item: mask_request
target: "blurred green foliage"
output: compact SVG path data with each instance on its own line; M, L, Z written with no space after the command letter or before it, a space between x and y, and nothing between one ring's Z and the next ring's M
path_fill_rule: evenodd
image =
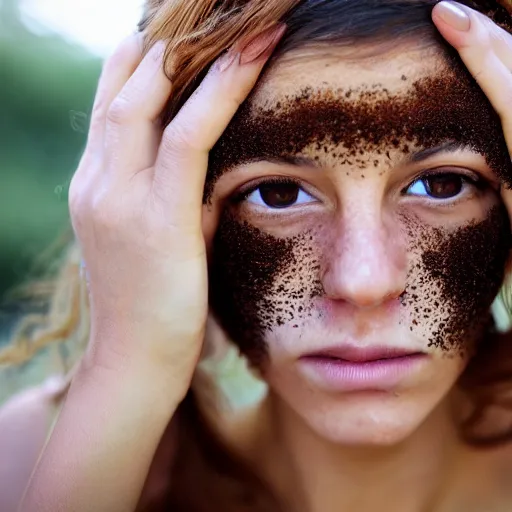
M68 227L67 192L70 179L78 163L85 143L88 121L98 77L101 69L101 60L89 54L82 48L65 41L56 35L31 32L21 21L16 0L3 0L0 4L0 255L0 297L4 297L13 286L27 279L35 258Z

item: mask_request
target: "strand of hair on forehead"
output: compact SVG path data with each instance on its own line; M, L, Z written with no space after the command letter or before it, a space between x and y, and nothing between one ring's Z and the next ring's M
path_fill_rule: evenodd
M167 43L164 59L166 74L172 82L172 93L163 115L162 122L165 127L197 86L211 63L225 51L234 46L241 48L257 35L276 24L303 0L148 0L139 28L144 34L144 53L159 40L163 40Z

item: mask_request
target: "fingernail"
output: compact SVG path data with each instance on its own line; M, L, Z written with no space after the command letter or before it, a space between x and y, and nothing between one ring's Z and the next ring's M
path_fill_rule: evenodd
M438 4L437 13L442 20L453 28L460 31L469 31L471 24L470 18L461 5L456 2L453 2L448 0L444 0Z
M240 57L240 53L235 51L230 50L220 57L217 63L218 71L223 72L233 64L235 60L239 59Z
M265 58L269 56L277 45L286 30L286 25L282 24L278 24L262 32L251 41L241 50L240 63L242 65L251 63L261 58Z

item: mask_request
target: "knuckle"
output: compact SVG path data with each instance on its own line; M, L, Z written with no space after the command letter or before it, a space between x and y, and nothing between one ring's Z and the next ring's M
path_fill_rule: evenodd
M194 149L192 130L182 123L176 124L171 123L164 131L161 142L161 148L167 156L177 156Z
M72 179L69 187L68 196L68 202L71 215L74 217L78 216L81 212L83 208L84 202L84 190L83 181L79 177L78 173L75 173Z
M128 100L122 95L118 95L112 102L108 108L107 113L107 120L110 124L117 125L126 123L132 116L130 104Z
M82 186L77 182L72 181L69 192L69 208L71 217L75 224L82 225L86 224L104 228L113 228L118 222L119 213L116 209L116 205L108 195L109 194L98 192L90 193L87 188Z
M107 113L109 105L103 93L99 92L98 91L98 95L93 106L90 119L89 132L97 130L104 122L106 113Z
M77 169L72 177L72 181L74 180L84 186L86 179L94 175L98 165L101 165L101 155L98 155L94 147L93 146L91 137L89 137L85 148L81 156Z
M92 199L90 209L91 216L95 224L107 228L113 227L117 225L119 216L119 212L116 207L116 204L105 194L96 194Z

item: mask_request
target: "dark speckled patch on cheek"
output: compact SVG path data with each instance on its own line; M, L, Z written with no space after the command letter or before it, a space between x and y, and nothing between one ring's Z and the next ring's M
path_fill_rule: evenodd
M369 165L364 155L371 152L385 155L387 149L398 149L408 154L410 143L419 148L432 148L450 141L460 142L485 156L490 166L503 181L512 183L512 166L498 116L465 68L454 64L455 71L417 81L408 96L392 96L386 91L365 90L337 92L305 90L302 95L289 98L271 110L260 109L255 112L250 100L243 105L211 153L204 195L205 203L210 198L217 179L237 165L253 161L294 157L311 145L319 151L342 151L347 162L360 172ZM210 270L210 304L225 330L256 365L266 354L265 333L284 323L294 323L308 314L307 307L313 296L323 293L318 278L318 261L309 233L290 238L274 238L225 212L215 237ZM430 345L447 351L460 350L468 339L468 332L473 339L487 325L489 307L501 284L509 246L509 223L504 208L496 208L483 223L469 225L453 233L417 226L414 236L418 246L411 249L422 255L411 272L407 290L403 297L404 304L411 312L411 330L422 329ZM420 229L423 234L420 242L417 235Z
M406 221L412 242L412 251L417 255L410 270L406 291L402 298L403 305L411 312L410 330L427 332L428 346L452 353L464 353L473 348L491 322L489 309L502 283L505 266L510 246L510 225L506 209L500 205L492 208L484 221L471 223L452 232L437 228L430 228L413 219Z
M319 281L319 264L315 255L313 234L307 233L288 238L278 238L265 233L245 222L241 222L226 212L222 218L214 241L210 269L210 304L214 313L225 330L254 365L260 365L268 353L264 336L275 327L286 324L294 326L310 315L312 299L322 293L322 287Z

